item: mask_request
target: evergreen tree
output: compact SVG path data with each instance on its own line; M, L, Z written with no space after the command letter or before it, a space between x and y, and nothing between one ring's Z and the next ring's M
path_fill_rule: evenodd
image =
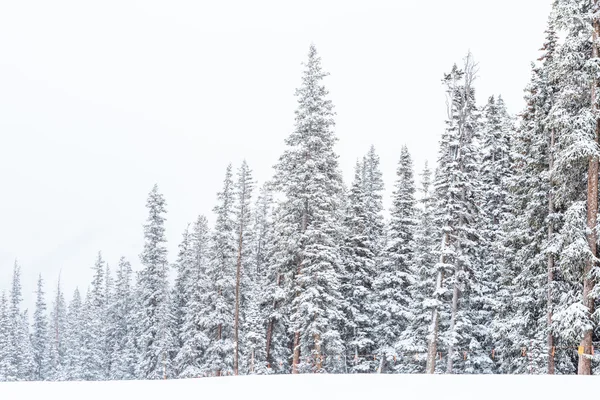
M269 257L271 253L273 228L272 223L272 196L269 188L265 185L261 188L255 204L255 210L252 227L251 257L248 263L247 276L247 304L245 314L243 344L245 351L245 373L250 374L265 374L269 373L267 357L267 332L269 324L268 314L272 311L273 301L269 293L270 280L268 272L269 266Z
M474 335L473 316L469 308L470 294L478 290L476 281L478 232L478 217L477 201L479 194L477 175L479 160L477 141L479 122L479 112L475 103L475 91L473 85L476 73L476 67L471 54L467 54L462 70L454 65L450 73L444 76L444 82L447 88L448 117L447 126L440 143L439 168L435 183L437 223L442 229L442 244L439 249L440 259L437 268L436 286L432 300L437 303L447 288L451 291L450 326L442 337L447 346L447 373L460 372L475 372L475 366L471 364L472 358L461 357L455 350L461 349L476 353L482 353L482 345ZM437 352L437 343L439 327L439 316L441 304L434 305L428 353L427 373L434 373Z
M178 332L178 339L181 344L174 362L179 377L184 378L198 377L206 373L202 368L205 354L209 341L205 328L201 321L206 305L206 299L205 294L208 289L208 283L205 274L208 258L210 236L207 219L203 216L199 216L193 228L193 232L184 234L184 238L180 247L178 262L178 276L176 284L180 287L186 298L185 303L182 310L177 310L181 313L180 328Z
M43 289L43 281L40 273L38 278L36 294L36 298L35 309L33 319L33 330L31 339L32 343L34 362L34 369L33 380L43 380L50 379L50 365L48 343L48 324L46 311L45 293Z
M340 284L342 270L339 248L342 217L342 201L343 187L334 146L336 139L334 132L333 105L327 97L328 93L321 81L327 75L322 69L315 47L311 45L300 88L296 92L298 103L294 132L285 140L287 147L276 166L275 186L283 195L281 214L277 234L287 238L279 243L284 246L278 250L285 264L286 283L291 296L290 327L294 334L293 344L294 354L292 363L294 372L309 370L335 372L344 367L340 359L344 350L341 335L343 320L343 301Z
M415 187L413 175L413 166L411 157L406 146L402 146L400 159L396 173L397 179L392 197L392 205L387 244L383 257L383 263L375 281L376 300L374 318L376 322L375 334L377 338L377 353L380 359L380 372L394 369L387 366L393 365L398 355L398 350L404 350L404 345L401 341L401 334L408 326L412 318L409 307L411 298L410 287L414 285L414 237L416 222L416 210Z
M84 353L83 349L84 343L84 323L81 296L79 290L75 289L73 296L68 308L66 329L65 336L65 379L70 380L80 380L84 379L83 370L83 357Z
M8 302L6 296L6 294L3 290L0 299L0 382L7 381L7 374L9 370L9 359L10 343L8 334L9 330L9 325Z
M370 227L370 220L367 209L368 205L366 191L366 169L364 163L357 162L355 169L355 177L349 195L349 202L347 214L345 221L346 236L344 252L344 261L346 272L343 278L342 292L348 303L346 308L347 320L346 330L343 337L347 347L352 353L346 356L350 360L351 370L355 372L369 372L374 370L372 358L363 355L373 353L374 341L373 323L372 319L373 311L373 281L376 269L377 243L371 242Z
M217 196L218 202L214 210L217 217L214 231L211 242L210 259L206 269L207 288L203 295L202 302L205 306L199 323L205 328L210 341L202 369L209 373L220 375L230 373L233 366L233 317L234 311L236 250L235 229L233 216L234 194L231 165L227 166L223 189Z
M131 277L132 275L132 268L130 263L122 256L119 261L116 273L115 290L112 300L109 314L112 316L113 326L113 330L109 344L111 346L110 373L111 379L127 380L135 378L135 371L136 353L132 337L134 320L133 319L133 298Z
M166 210L164 197L159 192L156 184L150 192L146 205L149 215L144 230L145 245L140 258L144 268L139 275L139 300L140 306L137 318L139 325L138 339L139 343L138 376L144 379L161 379L166 376L172 376L171 361L171 354L173 339L171 329L171 323L168 286L168 264L164 223Z
M419 202L420 208L416 208L417 222L414 233L414 244L413 259L415 280L414 281L409 309L412 318L407 328L401 335L403 354L422 354L427 352L427 329L430 325L432 308L429 299L435 288L435 271L434 267L437 261L434 254L439 242L439 230L434 221L434 208L431 178L431 172L426 162L421 175L421 194ZM425 364L422 359L411 357L401 357L402 368L408 372L425 373Z
M233 343L234 347L233 374L238 375L240 367L239 359L246 360L248 352L245 348L240 349L240 345L245 335L242 328L245 324L245 307L248 302L247 297L249 293L248 272L252 256L252 249L250 245L252 240L251 224L253 211L251 207L252 194L254 187L254 183L251 170L244 159L244 161L238 171L234 192L235 203L234 208L234 226L237 245L237 250L235 280L235 299L234 310Z
M49 333L49 347L50 355L49 359L50 365L50 380L66 380L65 364L66 352L66 338L67 310L63 292L61 291L60 278L56 289L56 293L50 316Z
M594 289L595 276L600 274L597 255L598 177L599 140L600 132L598 121L598 60L600 56L598 46L598 5L596 1L572 0L556 0L553 18L564 39L556 56L557 90L551 111L552 125L557 131L553 177L556 181L555 206L564 209L564 224L559 235L563 248L558 262L562 271L567 271L571 282L582 281L583 285L571 285L562 292L554 313L556 335L564 341L584 347L584 353L578 359L578 373L590 375L593 332L597 325L594 315L595 301L599 291Z

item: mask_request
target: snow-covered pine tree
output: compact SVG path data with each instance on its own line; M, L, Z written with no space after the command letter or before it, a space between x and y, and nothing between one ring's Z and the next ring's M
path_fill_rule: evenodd
M240 344L245 334L242 330L245 323L245 309L248 301L249 281L247 276L252 255L252 249L250 245L252 240L252 232L251 228L252 216L253 211L251 206L252 194L254 187L254 182L252 176L252 172L244 159L237 173L237 180L234 187L234 227L236 242L235 296L234 311L233 336L233 374L238 375L240 368L246 369L245 365L240 366L240 356L243 360L247 360L248 349L240 349Z
M85 332L81 296L79 291L76 287L67 311L67 319L65 339L65 380L82 380L84 377L83 372L83 356L84 336Z
M423 354L427 352L427 330L431 323L431 316L432 308L428 301L435 287L435 271L434 267L437 261L434 253L439 243L439 230L434 223L434 209L431 177L431 173L427 161L421 174L421 194L418 201L420 207L416 208L417 223L414 232L413 270L415 280L411 292L409 311L412 317L408 326L401 334L401 339L403 354L412 356L401 358L402 371L421 373L425 372L425 361L421 358L415 358L412 354Z
M355 181L350 189L346 206L344 262L345 270L343 276L343 295L346 301L347 324L343 339L347 346L346 360L349 368L357 372L375 371L377 363L370 355L374 353L375 347L373 312L373 284L385 237L382 200L384 186L379 165L379 158L372 145L363 160L356 165L359 170L355 170Z
M414 284L414 237L416 222L416 209L415 186L412 159L406 146L401 147L400 158L396 172L396 181L392 197L391 219L388 229L387 245L382 256L382 263L374 283L376 296L374 309L375 333L377 344L377 354L380 360L379 373L394 371L399 349L403 354L406 350L400 335L408 326L412 318L409 306L411 302L411 288Z
M47 308L45 298L45 293L43 287L43 281L40 273L37 283L35 309L33 317L32 335L31 339L32 343L34 362L34 369L33 380L46 380L51 378L49 373L50 367L48 341L48 333Z
M203 364L202 369L208 373L213 373L218 376L230 373L233 366L233 316L234 312L236 249L235 228L233 212L234 202L234 190L232 176L232 169L231 164L227 167L222 191L217 194L217 206L213 209L217 217L210 248L210 260L206 269L207 287L202 299L204 305L202 315L199 322L205 328L210 341Z
M7 372L9 369L8 361L9 363L9 354L10 344L8 334L9 327L8 302L6 296L6 294L3 290L0 297L0 382L7 381Z
M102 348L103 361L102 364L104 379L110 379L112 367L112 360L115 358L113 354L115 339L116 322L113 308L114 298L114 285L109 264L105 263L105 268L104 295L104 304L101 317L103 323Z
M266 282L265 287L265 302L262 306L265 313L267 322L266 341L266 352L265 357L269 373L290 373L290 361L293 351L293 338L290 334L290 309L293 296L292 278L291 271L294 267L293 239L291 235L295 226L290 224L284 204L280 201L273 206L273 220L270 245L270 251L266 254L265 265Z
M367 154L363 159L363 184L365 207L367 218L367 223L366 227L369 240L372 244L375 257L379 257L384 246L383 245L386 239L385 224L383 214L383 206L382 199L384 187L379 157L376 152L375 148L372 144Z
M21 314L18 329L18 342L20 343L21 359L20 380L25 381L30 381L33 379L35 364L33 354L33 349L31 339L31 335L29 327L29 320L28 311L27 309Z
M137 364L137 376L144 379L161 379L172 376L171 359L173 336L171 331L170 300L169 294L167 253L164 223L166 210L166 204L163 196L155 184L148 197L146 205L149 213L147 221L144 227L144 249L140 256L143 268L138 277L138 299L140 306L137 310L139 356Z
M333 105L327 97L328 92L321 82L325 76L315 46L311 45L302 78L302 86L295 92L299 102L296 114L295 129L285 141L287 147L276 166L275 187L283 196L276 235L286 236L286 240L280 241L284 248L279 250L285 263L287 284L293 294L290 317L291 329L294 333L293 348L292 372L307 371L339 371L343 366L341 359L344 348L341 338L343 315L343 300L340 289L340 279L341 267L339 234L342 220L342 181L334 146L336 139L334 132Z
M84 344L82 350L82 359L83 375L85 380L101 380L106 379L104 366L106 361L105 350L105 337L106 327L104 323L105 299L105 263L100 252L99 253L93 267L93 276L90 288L88 289L82 310L82 330L84 338Z
M504 232L501 225L510 217L509 200L509 181L512 175L511 149L510 143L513 132L512 121L507 111L502 97L491 96L483 110L484 117L481 126L481 158L479 176L479 183L481 187L479 203L480 219L478 232L480 237L478 249L480 255L477 267L473 272L479 289L473 291L470 300L473 329L472 335L476 337L482 348L471 353L470 361L474 373L496 373L498 364L494 360L490 360L490 349L494 348L494 323L499 321L500 310L508 299L500 284L506 273L506 264L504 246Z
M376 270L377 244L372 241L369 229L370 220L367 209L366 189L367 183L365 163L357 161L355 168L355 177L349 192L347 210L344 223L346 236L343 250L344 264L346 270L342 280L342 293L347 303L345 310L347 321L343 336L348 351L346 355L351 371L362 373L372 372L375 368L374 361L370 355L373 354L375 339L373 329L374 325L373 316L373 282Z
M476 290L477 249L478 235L478 212L476 202L478 198L478 150L476 144L479 121L479 112L475 103L475 91L473 85L477 68L470 53L465 57L462 69L454 65L450 73L445 75L444 80L447 90L447 105L448 113L447 126L440 143L439 160L435 183L436 211L438 215L436 223L442 230L442 243L439 249L440 259L436 267L437 271L436 286L432 300L437 302L448 289L452 290L450 317L450 326L443 338L448 350L446 373L475 371L470 359L458 354L455 349L477 353L482 353L481 343L473 336L474 328L469 303L469 295ZM427 363L427 372L432 374L435 370L439 329L439 315L441 303L434 305Z
M193 231L184 238L180 247L178 263L179 272L177 280L187 300L183 308L181 325L178 336L181 345L174 361L175 368L178 373L178 377L183 378L199 377L206 372L202 368L205 352L209 344L209 340L204 326L201 322L205 308L205 303L208 299L205 295L208 288L205 272L209 256L210 234L206 217L200 215L194 225ZM180 304L182 300L177 300Z
M557 133L553 176L556 180L555 206L564 209L565 219L560 235L563 247L559 262L560 267L570 276L572 282L583 281L583 288L572 287L568 292L562 292L554 316L557 323L557 335L571 344L576 341L585 349L578 362L578 374L591 375L591 360L593 332L597 324L593 315L595 299L599 293L594 290L595 276L600 275L597 256L598 170L600 124L598 120L599 60L598 38L600 23L598 15L599 1L571 0L557 0L554 7L555 24L565 38L557 54L558 89L551 113Z
M34 365L28 327L29 323L25 315L21 312L22 294L22 290L20 276L20 265L15 261L14 267L8 307L8 316L7 337L9 346L7 353L7 368L5 375L7 381L11 381L28 380L32 378Z
M271 281L269 277L269 258L271 254L273 242L272 207L272 195L268 185L264 185L260 190L255 203L252 227L251 257L247 271L248 285L245 315L243 345L246 350L245 361L247 374L267 374L273 370L268 368L267 353L267 332L269 324L269 315L273 310L273 301L269 291Z
M111 336L112 342L110 379L124 380L133 379L135 375L136 352L132 337L133 331L133 298L131 277L132 275L132 268L130 263L122 256L119 261L116 273L115 290L110 311L114 322L114 329Z
M171 298L172 314L173 320L172 324L175 337L175 348L178 350L174 360L174 371L176 376L180 376L182 370L187 366L188 362L184 361L184 355L180 354L184 344L184 330L185 320L188 304L191 299L192 293L188 292L190 285L191 276L193 272L195 263L194 252L189 224L182 234L182 240L179 245L179 251L177 260L174 266L176 269L176 276Z
M562 210L554 206L555 190L553 175L553 162L557 132L550 113L554 100L556 89L555 55L557 44L557 38L551 18L539 65L533 65L531 79L526 89L526 109L522 112L519 127L515 132L512 142L512 176L509 180L509 198L511 215L502 223L505 245L504 270L498 280L497 307L492 328L500 363L498 371L504 373L538 373L545 369L550 373L554 372L553 357L555 338L550 329L553 309L559 292L560 271L555 265L561 252L557 234L562 223ZM522 348L530 349L528 358L522 357ZM564 357L565 353L557 350L555 357ZM534 353L531 348L547 350Z
M49 344L49 356L50 368L49 375L50 379L55 381L66 380L65 362L66 352L66 339L67 309L63 293L61 289L59 277L51 313L50 312L49 334L48 338ZM35 319L34 324L35 327Z

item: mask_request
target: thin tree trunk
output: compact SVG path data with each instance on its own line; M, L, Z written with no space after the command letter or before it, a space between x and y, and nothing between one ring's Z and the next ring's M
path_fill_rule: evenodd
M323 358L321 348L321 338L320 334L316 333L313 337L314 338L315 346L315 362L316 362L314 371L317 372L321 372L323 363Z
M452 336L454 333L455 327L458 308L459 286L459 272L458 267L455 271L455 279L453 291L452 305L451 316L450 328L449 330ZM453 373L453 365L454 343L454 339L455 338L451 337L449 346L448 350L447 371L448 375Z
M300 358L300 332L296 330L294 337L294 348L292 370L293 375L298 373L298 366ZM302 218L301 232L304 233L307 227L308 211L308 205L305 201L305 209ZM302 258L303 257L299 257L297 267L297 277L301 276ZM300 295L296 292L296 296Z
M435 369L437 350L437 342L439 330L439 311L437 306L435 306L432 312L432 323L430 331L430 335L431 335L428 346L428 354L426 368L426 373L431 374L435 374ZM438 294L442 287L442 283L444 278L443 268L438 272L436 280L435 297L438 298ZM443 253L445 246L447 245L448 237L447 233L444 233L442 240L442 253L440 256L440 264L445 264L445 257Z
M551 329L553 314L552 291L552 286L554 278L554 255L549 252L547 262L548 285L547 292L547 323L548 333L547 337L548 353L548 374L555 374L554 342L554 338ZM554 214L553 183L552 171L554 162L553 157L553 152L555 136L554 137L555 132L553 128L551 131L549 155L549 181L550 179L548 209L550 217L548 229L548 241L551 242L554 234L552 216Z
M592 156L589 161L588 172L587 195L587 222L588 232L587 237L591 252L594 259L597 255L597 236L596 229L598 209L598 183L599 161L597 156ZM584 333L583 338L580 344L583 348L583 354L579 356L578 375L591 375L591 362L593 329L587 329ZM584 268L583 304L587 308L590 315L594 313L594 299L590 296L595 283L590 271L595 265L595 260L588 260ZM598 58L599 52L597 43L600 30L600 24L596 16L593 22L593 35L592 58ZM598 112L597 101L598 80L594 78L592 85L591 96L592 110L595 116ZM597 145L600 133L600 121L596 119L595 141ZM594 0L594 7L598 7L598 0Z

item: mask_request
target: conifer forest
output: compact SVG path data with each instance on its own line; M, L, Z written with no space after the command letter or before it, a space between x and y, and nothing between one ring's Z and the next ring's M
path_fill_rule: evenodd
M600 69L600 0L555 0L549 17L539 59L533 62L520 113L511 116L500 93L485 99L477 98L478 65L474 54L459 55L441 78L440 90L445 92L447 117L437 145L437 161L414 166L409 147L399 146L390 209L383 210L385 189L377 149L372 145L356 163L352 182L343 181L336 151L335 109L327 89L327 74L315 45L310 46L296 93L295 124L268 182L256 182L249 164L229 165L223 173L222 189L214 197L214 224L201 214L181 233L164 230L170 207L177 207L177 198L165 200L158 185L148 189L147 219L139 229L145 243L138 259L105 260L101 252L89 255L93 281L66 295L58 282L38 277L35 307L31 312L24 308L20 264L15 262L12 282L0 297L0 381L169 379L234 375L316 373L443 374L600 374L599 245ZM167 240L179 242L178 254L167 254Z

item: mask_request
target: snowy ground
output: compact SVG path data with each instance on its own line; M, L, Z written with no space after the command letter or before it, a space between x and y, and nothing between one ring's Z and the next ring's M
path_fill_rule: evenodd
M92 399L115 400L121 399L134 400L148 400L209 399L213 400L238 399L314 400L319 399L337 400L368 399L385 400L390 399L435 399L439 400L456 399L479 399L500 398L505 400L526 399L567 399L593 396L600 382L599 377L555 376L482 376L370 375L288 375L284 376L250 376L158 381L65 382L32 382L0 383L0 400L36 399L85 400Z

